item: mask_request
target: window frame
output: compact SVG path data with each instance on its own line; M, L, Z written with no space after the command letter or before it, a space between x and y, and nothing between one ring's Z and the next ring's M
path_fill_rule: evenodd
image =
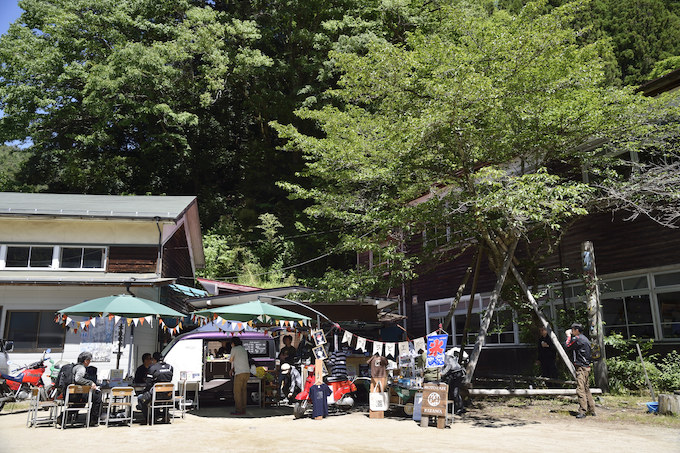
M45 310L37 309L33 310L26 309L22 310L5 310L5 320L4 339L14 341L14 352L25 353L29 353L42 352L48 348L52 350L52 352L63 352L65 346L66 336L66 329L62 328L61 342L61 346L54 346L40 347L38 346L40 338L39 334L42 321L43 322L51 322L58 326L59 326L53 319L57 309L51 310ZM19 346L13 338L10 338L10 334L11 318L13 313L38 313L38 321L35 332L35 339L32 347L27 348Z
M109 246L97 245L65 244L61 245L39 244L7 244L0 244L0 270L9 271L26 271L61 272L65 271L72 272L105 272L108 264ZM7 253L9 247L29 247L29 267L10 267L6 265ZM45 248L52 248L52 264L47 267L30 267L30 249L34 247ZM81 249L81 258L80 267L62 267L62 253L63 249L77 249ZM101 267L83 267L85 249L100 249L102 252Z

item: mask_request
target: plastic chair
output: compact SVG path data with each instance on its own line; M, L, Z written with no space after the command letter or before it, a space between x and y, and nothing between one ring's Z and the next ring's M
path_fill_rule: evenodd
M31 395L30 404L28 412L27 425L29 427L35 427L40 424L50 424L56 428L59 404L53 400L48 400L44 398L44 390L37 387L31 388ZM48 415L42 417L38 416L38 411L43 409L49 409Z
M61 429L65 427L66 420L70 412L75 412L74 420L82 409L87 411L86 428L89 428L90 419L90 415L92 407L92 390L91 386L85 386L73 384L70 384L65 392L64 403L61 413L62 418L61 425ZM87 394L87 401L83 401L83 396Z
M119 422L127 422L128 426L132 426L133 417L132 400L134 393L134 387L115 387L111 389L111 393L107 408L106 425L108 427L110 421L118 423ZM122 407L124 416L111 418L111 414L114 409L121 409Z
M149 409L148 419L150 420L150 424L153 425L155 420L154 413L154 409L166 409L168 412L167 419L170 423L172 419L171 412L175 407L174 383L156 383L152 389L152 397Z

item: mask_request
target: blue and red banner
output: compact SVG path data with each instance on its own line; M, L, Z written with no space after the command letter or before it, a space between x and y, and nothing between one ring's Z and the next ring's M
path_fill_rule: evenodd
M443 367L445 364L444 356L446 349L448 335L445 334L441 335L433 335L427 336L427 354L426 367L430 368L433 367Z

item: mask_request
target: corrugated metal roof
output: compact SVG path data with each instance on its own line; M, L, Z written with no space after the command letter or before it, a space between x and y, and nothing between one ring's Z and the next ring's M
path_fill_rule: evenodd
M151 219L156 218L177 220L196 199L192 196L128 196L106 195L60 194L48 193L22 193L0 192L0 215L16 215L20 216L37 215L64 217L121 218L144 219Z

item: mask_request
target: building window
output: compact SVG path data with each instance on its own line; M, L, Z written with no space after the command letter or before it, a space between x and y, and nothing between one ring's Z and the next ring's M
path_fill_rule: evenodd
M508 306L495 309L485 340L487 344L511 344L515 343L515 337L513 316L513 312Z
M48 268L52 266L53 247L23 246L8 246L5 263L5 267L16 268Z
M639 295L609 298L602 298L601 302L602 308L605 336L615 332L621 333L625 339L634 336L641 338L654 338L654 326L649 295Z
M11 269L104 269L106 261L106 247L76 247L48 246L9 245L0 247L0 268Z
M661 293L657 294L657 298L661 323L661 332L663 338L680 338L680 292L670 292L668 293Z
M72 247L62 247L60 264L62 268L75 269L98 269L103 268L104 248Z
M41 351L48 348L55 349L61 349L64 345L65 331L61 325L57 324L54 320L54 311L7 311L7 317L5 337L8 340L13 341L15 350L28 352L33 351Z

